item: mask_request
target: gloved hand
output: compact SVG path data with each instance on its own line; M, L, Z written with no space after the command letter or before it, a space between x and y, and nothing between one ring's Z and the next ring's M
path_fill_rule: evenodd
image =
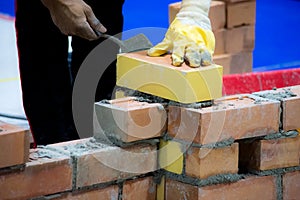
M180 66L185 60L189 66L192 67L206 66L212 64L212 56L214 51L215 45L215 38L213 33L211 30L211 25L208 16L210 5L211 0L182 0L181 8L175 19L171 24L167 32L163 41L149 50L148 51L148 56L159 56L164 54L168 52L168 51L172 51L172 64L175 66Z
M84 38L88 40L94 40L99 38L99 34L96 34L97 31L102 33L106 32L106 29L95 16L90 6L86 4L83 0L41 0L44 5L49 9L52 19L54 23L60 30L63 34L70 35L75 35Z

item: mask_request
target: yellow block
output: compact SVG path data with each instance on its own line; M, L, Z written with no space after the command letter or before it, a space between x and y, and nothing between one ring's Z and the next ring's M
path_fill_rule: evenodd
M160 184L157 185L157 190L156 199L159 200L164 200L165 198L165 176L163 176L161 180Z
M220 98L222 95L222 80L223 68L218 65L213 65L205 67L195 68L191 68L185 64L180 67L175 67L171 65L171 60L170 55L167 55L159 57L150 57L146 55L146 51L142 51L125 54L119 54L117 62L117 85L120 86L139 91L171 100L183 103L191 103L205 101Z
M297 129L299 136L300 134L300 128L298 129Z
M170 172L172 172L178 174L182 174L183 168L183 155L181 145L180 143L171 141L166 141L162 140L160 141L159 158L159 166Z

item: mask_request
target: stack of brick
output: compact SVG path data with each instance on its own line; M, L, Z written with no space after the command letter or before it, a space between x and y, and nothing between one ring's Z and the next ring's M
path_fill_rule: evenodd
M101 114L106 116L109 120L103 121L101 125L105 129L105 133L115 133L115 138L108 134L102 135L95 133L95 137L44 146L40 146L35 149L31 149L28 162L20 168L12 168L0 169L0 199L57 199L61 200L66 199L125 199L129 200L140 199L147 199L151 200L156 198L156 186L154 182L155 171L157 171L157 145L159 142L158 138L165 132L166 126L166 113L163 107L159 104L153 103L141 102L132 98L124 98L103 103L99 103ZM11 146L12 152L8 149L3 149L0 161L7 159L15 155L7 155L13 153L13 149L22 145L17 144L12 141L4 141L8 144L1 144L1 147L8 147L10 143L16 147ZM111 143L111 141L120 141L120 147ZM142 131L143 134L136 135ZM155 119L153 124L151 119Z
M214 61L215 63L224 67L224 74L234 74L248 72L252 72L253 58L253 54L255 39L255 27L256 5L256 0L224 0L216 1L212 0L209 15L212 27L216 40L216 46L214 56ZM169 21L172 22L179 10L181 5L181 2L169 4Z
M107 121L101 122L102 133L94 133L96 137L39 147L35 149L31 149L29 162L21 168L6 168L0 170L0 199L140 199L169 199L282 199L286 200L297 199L300 195L300 137L298 133L300 126L300 85L286 88L249 94L228 96L216 99L213 105L203 104L193 104L155 103L143 98L129 97L108 101L103 101L96 104L96 112L100 120L107 117ZM1 163L6 159L13 150L3 150L6 154L1 157ZM16 138L0 146L5 147L17 140ZM120 146L114 146L108 142L112 141ZM23 144L15 144L15 149Z
M214 105L205 108L195 104L195 108L179 106L169 106L167 139L162 146L169 144L161 154L161 167L164 167L165 173L161 184L158 188L160 199L278 199L299 199L300 177L300 138L299 134L300 120L299 111L300 107L300 85L286 88L249 94L228 96L215 100Z

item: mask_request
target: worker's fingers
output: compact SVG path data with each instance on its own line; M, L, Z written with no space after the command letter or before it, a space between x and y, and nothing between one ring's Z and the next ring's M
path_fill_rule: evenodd
M81 37L88 40L94 40L98 39L98 37L87 21L83 22L82 23L77 25L75 31L74 35Z
M193 44L189 44L186 49L185 58L189 66L195 68L200 67L201 61L200 47L195 43L191 43Z
M212 55L208 50L207 48L203 47L200 52L201 58L201 66L207 66L212 64Z
M178 38L174 40L173 44L174 46L173 45L172 58L172 64L175 66L181 66L181 65L184 61L184 57L186 45L186 41L182 38Z
M85 14L88 22L92 28L94 31L95 29L96 34L98 35L100 34L97 34L97 32L104 33L108 30L100 23L100 22L96 17L90 6L87 5L86 9L85 10Z
M155 57L160 56L167 53L170 50L171 46L171 41L165 38L164 40L155 46L149 49L147 53L150 56Z

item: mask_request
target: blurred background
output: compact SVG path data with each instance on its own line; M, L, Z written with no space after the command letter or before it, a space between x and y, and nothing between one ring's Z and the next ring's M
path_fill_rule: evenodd
M300 52L299 48L300 44L300 0L256 0L256 7L255 42L255 47L253 53L253 71L264 71L294 68L300 67ZM14 17L14 0L1 0L0 3L0 96L0 114L18 116L23 119L24 113L22 109L19 78L18 71L18 65L17 52L15 42ZM124 9L124 31L136 28L147 27L159 27L163 30L168 29L168 4L180 1L178 0L153 0L149 1L125 0Z

